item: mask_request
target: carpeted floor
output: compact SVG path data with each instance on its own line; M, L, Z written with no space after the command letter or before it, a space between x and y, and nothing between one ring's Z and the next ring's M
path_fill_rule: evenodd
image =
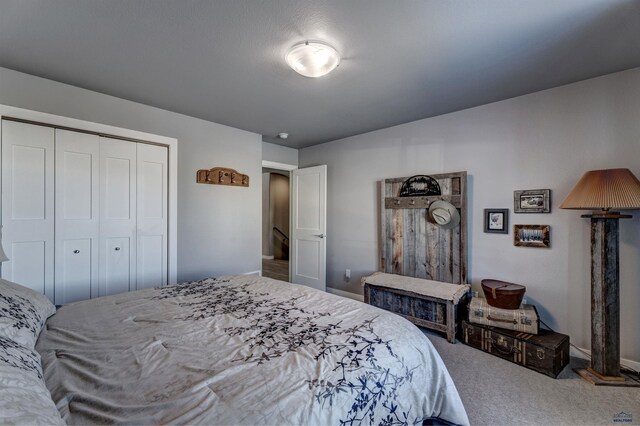
M594 386L580 378L571 368L587 366L587 361L577 358L572 358L570 366L565 368L558 379L554 379L483 352L461 343L449 344L443 336L425 330L425 333L437 349L451 374L465 406L472 425L607 425L616 424L635 425L640 424L640 388L629 388ZM631 416L620 416L620 412Z

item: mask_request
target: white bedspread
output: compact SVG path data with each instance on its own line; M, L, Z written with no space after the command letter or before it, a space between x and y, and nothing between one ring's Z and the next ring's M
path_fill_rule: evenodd
M308 288L256 276L240 276L204 280L182 285L140 291L75 303L61 308L47 323L37 345L44 367L45 381L62 416L70 424L105 423L147 424L300 424L311 425L416 424L426 418L433 417L460 424L468 424L468 419L456 389L442 361L431 344L419 329L401 317L361 303Z

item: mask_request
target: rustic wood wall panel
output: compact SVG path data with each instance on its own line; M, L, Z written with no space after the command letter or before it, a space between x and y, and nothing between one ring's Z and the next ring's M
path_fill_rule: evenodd
M400 188L407 177L388 179L380 182L380 214L381 222L380 231L381 235L380 248L380 270L384 272L459 284L467 282L467 250L466 246L467 228L466 195L467 175L466 171L453 173L429 175L438 181L443 194L436 196L399 197ZM438 200L448 201L456 207L460 214L460 225L450 229L443 229L430 221L428 211L430 204Z

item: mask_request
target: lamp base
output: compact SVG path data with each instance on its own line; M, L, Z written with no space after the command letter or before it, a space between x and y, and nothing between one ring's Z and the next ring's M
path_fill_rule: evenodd
M574 371L583 379L596 386L609 386L632 387L640 387L640 379L635 379L623 375L614 377L606 376L601 375L590 368L579 369L575 367Z
M632 215L624 214L619 213L621 212L613 211L606 211L594 211L590 214L581 215L581 218L585 218L608 219L621 219L632 218Z

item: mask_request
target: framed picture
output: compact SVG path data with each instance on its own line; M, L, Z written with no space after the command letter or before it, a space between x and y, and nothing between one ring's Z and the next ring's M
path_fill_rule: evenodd
M509 209L497 209L489 208L484 210L484 233L499 233L508 234L508 215Z
M538 189L536 190L518 190L514 191L514 213L550 213L551 205L550 189Z
M514 227L514 246L535 247L542 247L546 248L550 247L550 225L524 225L516 224Z

